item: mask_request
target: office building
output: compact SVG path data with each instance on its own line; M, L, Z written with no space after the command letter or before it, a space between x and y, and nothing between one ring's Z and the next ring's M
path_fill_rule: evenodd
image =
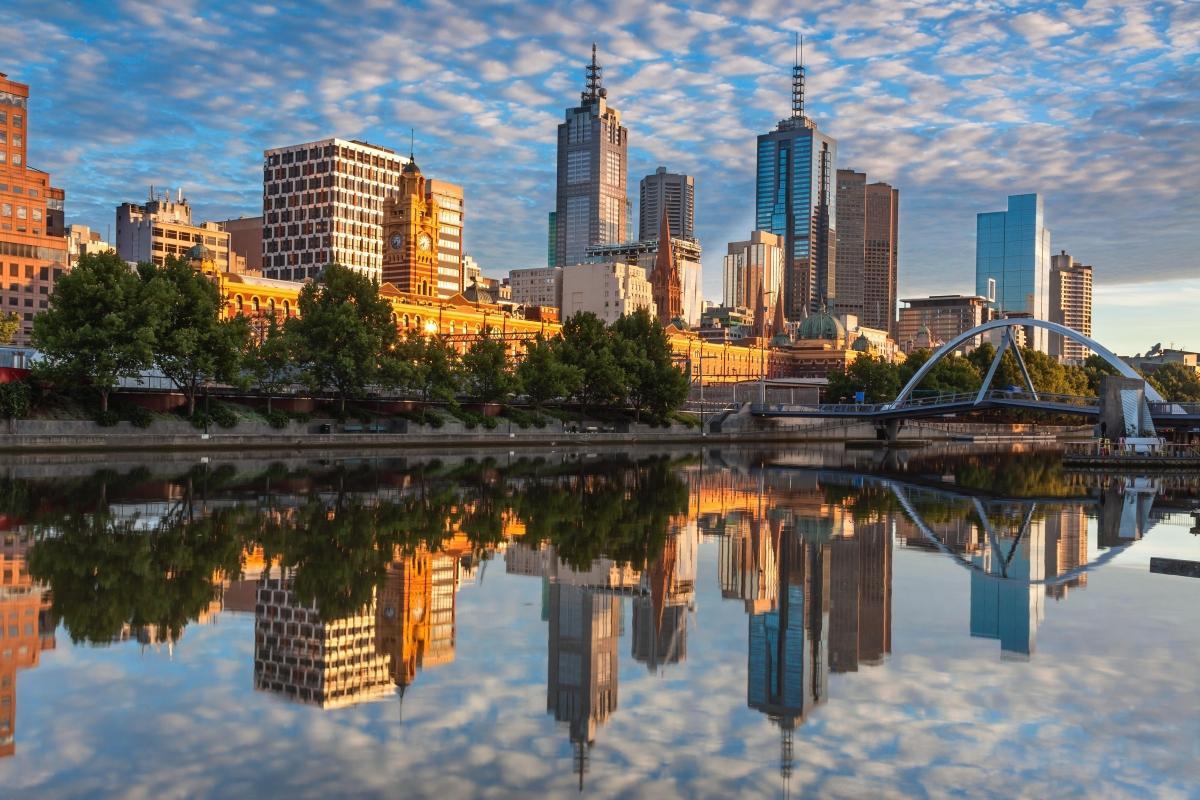
M694 240L672 238L670 242L673 260L679 278L681 305L680 317L690 328L700 325L702 299L702 285L701 246ZM597 245L588 247L586 255L586 261L601 263L620 262L634 264L643 268L652 280L658 258L659 246L657 237L652 239L608 245Z
M836 204L836 255L837 293L835 307L841 313L856 315L864 325L897 335L896 316L898 261L898 216L899 192L888 184L880 182L867 184L867 174L850 170L838 170Z
M169 255L191 260L200 246L218 271L230 271L230 235L213 222L193 224L191 206L180 189L173 200L167 191L157 196L152 193L146 204L124 203L116 209L116 251L122 259L131 263L152 263L161 267Z
M217 222L218 228L229 234L230 262L230 271L255 274L261 274L263 261L262 257L263 229L264 218L260 216L254 217L240 217Z
M904 299L899 316L897 342L906 354L916 349L929 348L932 341L943 343L948 342L959 335L993 318L987 297L974 295L936 295L928 297ZM974 349L980 342L973 340L964 344L959 351L964 353Z
M602 85L602 68L597 64L596 49L593 45L591 62L587 68L586 86L579 106L567 109L565 121L558 126L557 177L557 195L555 215L556 239L554 250L555 265L565 266L583 263L588 245L621 243L627 240L627 160L628 132L621 123L620 112L607 104L607 91Z
M516 269L509 272L509 279L511 290L511 299L516 305L549 307L561 309L563 288L563 267L540 267L527 269Z
M469 285L465 278L463 243L465 212L464 192L462 186L433 178L426 181L426 197L436 208L437 235L435 248L437 263L437 293L439 297L448 298L460 293Z
M34 314L46 309L56 281L69 266L64 214L64 191L50 185L51 175L28 166L31 123L28 112L29 86L8 79L4 73L0 73L0 312L19 314L20 323L12 344L20 346L29 344Z
M82 255L101 254L115 249L112 245L103 239L98 231L94 231L88 226L77 224L67 226L68 254L68 262L71 269L75 266Z
M783 237L764 231L752 231L749 240L729 243L723 265L723 306L730 308L739 308L757 309L761 299L765 300L768 308L773 309L782 289L785 259L785 243Z
M551 211L548 215L547 242L547 266L554 267L557 263L557 224L556 220L557 216L556 212Z
M815 122L804 113L804 68L798 60L793 69L792 115L779 122L775 130L758 136L756 180L756 228L784 237L785 245L784 306L787 318L797 320L825 306L832 307L837 294L836 263L836 194L835 190L836 140L820 131Z
M1200 378L1200 352L1191 351L1173 348L1163 348L1160 342L1150 348L1143 354L1121 357L1125 362L1135 369L1145 373L1153 372L1163 366L1170 364L1176 364L1191 370Z
M644 308L654 315L656 310L651 284L647 279L645 270L640 267L620 262L603 262L573 265L562 269L562 299L561 316L564 321L580 312L592 312L606 323L611 323L623 316Z
M1037 194L1009 195L1007 211L978 213L977 219L976 264L976 294L988 298L990 306L998 315L1027 314L1036 319L1049 320L1050 268L1050 231L1044 226L1042 197ZM1026 339L1030 346L1042 352L1048 352L1048 331L1030 326L1026 331Z
M1050 321L1058 323L1089 337L1092 333L1092 267L1078 263L1065 250L1051 257L1050 290ZM1090 353L1084 346L1058 334L1050 334L1050 354L1066 364L1082 364Z
M694 178L688 175L668 172L665 167L660 166L654 173L643 178L640 183L639 222L638 239L645 240L656 238L659 234L660 221L664 211L667 216L671 238L695 239L694 221L695 213L695 195Z
M326 263L337 263L359 271L376 280L381 280L383 256L383 202L399 186L401 170L409 159L389 149L364 142L330 138L324 140L265 150L264 155L263 207L264 211L262 266L265 277L295 281L318 277Z
M383 205L383 238L385 250L382 262L382 282L391 284L400 292L421 297L431 298L439 296L439 268L438 235L440 208L436 200L429 195L426 179L415 162L411 159L402 169L397 188L385 198Z

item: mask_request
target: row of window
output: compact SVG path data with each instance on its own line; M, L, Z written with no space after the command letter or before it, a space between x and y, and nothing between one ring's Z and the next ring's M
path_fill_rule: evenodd
M13 147L18 148L23 147L23 137L18 134L13 134L11 143ZM0 130L0 144L8 144L8 133L4 130Z
M37 279L43 281L56 280L62 276L63 272L62 268L52 268L45 266L35 268L32 264L27 264L23 266L15 263L10 263L8 270L8 277L18 277L23 273L24 277L28 279L35 279L35 269L37 270Z
M22 165L22 153L14 151L11 155L11 162L13 166L18 166ZM1 148L0 149L0 164L6 163L10 160L6 150Z
M27 192L30 197L38 198L41 195L38 189L32 187L25 191L21 186L10 186L4 183L0 183L0 192L10 192L19 195Z

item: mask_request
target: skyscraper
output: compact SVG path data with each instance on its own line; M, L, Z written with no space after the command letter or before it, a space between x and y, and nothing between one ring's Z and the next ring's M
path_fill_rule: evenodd
M8 79L4 73L0 73L0 260L3 264L3 280L0 284L0 312L18 313L20 321L13 344L28 345L34 315L46 309L56 281L69 266L64 214L64 191L50 185L50 174L30 167L28 161L30 121L28 115L29 86Z
M1065 250L1051 257L1050 305L1050 320L1059 323L1090 337L1092 332L1092 267L1078 263ZM1081 364L1088 357L1088 350L1081 345L1058 334L1051 334L1050 339L1050 354L1067 363Z
M836 157L836 140L820 132L815 122L804 114L804 92L805 70L798 56L793 69L792 114L780 121L775 130L758 136L756 183L756 228L785 237L787 260L784 282L784 302L788 317L798 319L831 303L837 295L836 264L836 198L834 189Z
M463 291L469 285L465 277L463 242L465 206L463 186L432 178L426 181L426 198L437 206L437 235L435 239L435 249L437 261L437 295L442 298L449 298Z
M897 275L898 259L898 190L883 182L867 183L866 173L838 169L837 174L836 215L836 266L837 284L836 311L856 315L861 325L887 331L895 338L896 332Z
M639 222L638 238L643 241L659 236L659 222L665 210L671 237L694 240L695 192L693 177L685 174L668 173L665 167L660 166L654 173L643 178L640 183Z
M784 261L783 238L764 231L752 231L749 241L729 242L723 264L723 305L730 307L741 307L756 309L761 294L768 309L774 309L782 285Z
M557 195L555 216L556 240L554 249L555 265L563 266L583 263L588 245L619 244L627 239L627 129L621 124L620 112L607 104L607 91L602 85L602 69L597 62L596 48L593 43L592 60L587 69L586 87L578 107L567 109L565 121L558 126Z
M997 315L1024 313L1043 320L1049 319L1050 251L1050 231L1044 227L1042 198L1037 194L1009 195L1007 211L981 212L977 216L976 269L976 294L987 297ZM1048 338L1046 330L1030 326L1026 331L1026 342L1041 352L1048 352Z

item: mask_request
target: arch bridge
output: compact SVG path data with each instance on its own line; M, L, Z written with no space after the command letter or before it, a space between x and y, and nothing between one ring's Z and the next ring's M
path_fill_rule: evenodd
M819 418L887 422L934 417L997 408L1021 409L1066 414L1096 419L1100 412L1100 398L1045 393L1037 390L1013 334L1014 327L1038 327L1063 336L1082 345L1098 355L1121 376L1142 381L1142 376L1103 345L1066 326L1049 321L1029 318L1008 318L989 321L957 336L937 350L913 376L892 401L878 404L759 405L751 407L751 414L762 417ZM978 391L914 399L914 391L939 362L976 337L994 330L1001 330L1000 344ZM1200 404L1168 403L1151 385L1145 384L1145 396L1150 416L1157 427L1179 427L1200 425ZM994 389L992 385L1006 351L1012 352L1024 382L1024 387Z

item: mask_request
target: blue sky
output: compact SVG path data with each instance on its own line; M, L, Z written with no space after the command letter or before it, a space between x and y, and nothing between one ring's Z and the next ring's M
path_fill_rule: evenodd
M1096 266L1096 337L1121 352L1141 351L1157 341L1200 349L1200 197L1194 182L1200 171L1200 4L1179 1L1028 4L974 1L661 3L609 2L578 4L326 0L306 3L169 0L46 4L10 0L0 14L0 70L32 87L31 160L68 191L68 219L105 230L118 203L144 198L148 186L183 186L202 219L260 213L262 149L334 135L364 139L403 151L414 127L418 160L426 173L465 185L468 207L467 248L491 275L545 262L545 216L554 204L554 133L566 106L577 102L591 41L598 42L610 98L630 128L630 186L659 165L697 177L697 232L705 248L705 295L719 300L721 257L728 241L746 238L752 226L754 141L788 111L793 30L805 31L810 114L839 140L839 163L901 188L900 296L973 291L975 212L1003 209L1008 193L1043 192L1053 246Z

